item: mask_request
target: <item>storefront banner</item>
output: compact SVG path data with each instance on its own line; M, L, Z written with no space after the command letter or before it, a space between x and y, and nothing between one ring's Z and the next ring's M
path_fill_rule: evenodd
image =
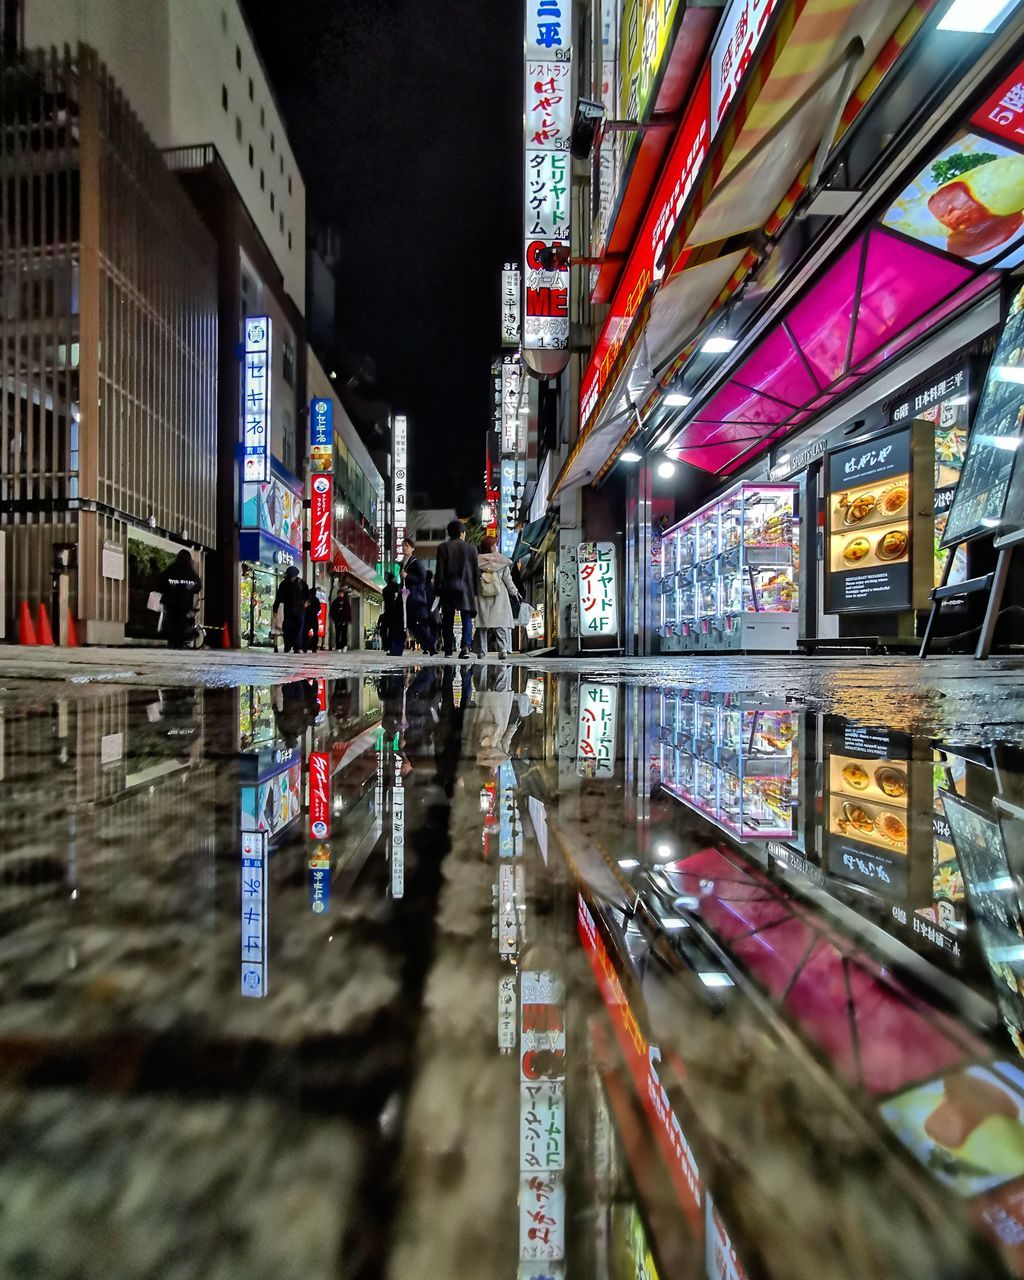
M520 1177L519 1194L520 1218L520 1261L559 1260L565 1258L565 1233L566 1199L563 1172L552 1172L540 1174L523 1172Z
M301 554L303 539L303 504L301 495L293 491L276 476L263 483L243 484L242 492L241 528L247 530L260 530L276 540L289 545Z
M529 236L549 240L566 240L569 236L570 207L569 198L571 182L569 153L562 151L538 151L528 151L527 182L527 207L531 213L527 227Z
M831 455L829 467L830 487L833 493L847 488L853 485L874 484L897 475L908 473L910 469L910 432L899 432L864 445L838 451Z
M582 777L595 778L606 778L614 776L616 756L617 714L617 686L604 684L582 683L579 689L577 741L577 774Z
M272 328L270 316L246 317L244 325L245 340L243 382L243 431L244 449L243 480L249 482L267 481L270 476L270 430Z
M504 357L501 368L502 405L501 428L501 447L503 456L515 455L519 447L519 404L521 389L521 370L518 355Z
M330 766L330 756L323 752L312 752L309 757L309 833L312 839L325 840L330 835L331 801Z
M316 847L308 865L309 877L310 906L313 914L322 914L329 906L331 884L330 849L326 844L321 844Z
M615 636L618 632L618 603L614 544L607 542L579 544L577 565L581 632L590 635Z
M310 541L310 557L313 562L325 562L331 560L332 546L333 502L333 479L331 475L317 474L312 477L311 484Z
M521 278L518 264L508 262L503 265L501 276L501 346L506 347L518 347L520 342L521 314Z
M392 811L391 834L391 897L396 900L404 897L405 872L405 802L401 755L396 752L393 758L393 784L391 800Z
M266 833L243 831L241 835L240 880L241 966L241 996L249 998L264 998L268 993L267 930L268 889L267 882L269 853Z
M310 402L310 469L313 473L333 473L333 401L323 398L317 398Z
M766 34L768 22L780 0L733 0L720 23L711 55L712 81L712 106L711 137L717 132Z
M892 407L890 415L894 424L915 418L941 401L963 395L966 402L968 388L966 367L962 367L907 397Z
M502 461L500 475L501 481L499 547L501 554L510 559L515 548L520 502L526 480L526 463L524 459L517 460L507 459Z
M560 1171L565 1169L565 1085L563 1080L541 1080L534 1082L522 1082L520 1094L520 1166L523 1171Z

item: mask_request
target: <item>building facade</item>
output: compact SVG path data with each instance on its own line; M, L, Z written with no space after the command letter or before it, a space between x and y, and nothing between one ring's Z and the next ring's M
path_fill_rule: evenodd
M156 627L147 609L143 577L167 562L181 546L192 546L201 562L216 543L217 254L212 240L96 52L81 44L62 53L36 53L4 64L0 88L3 217L0 221L0 356L5 382L0 408L0 517L5 545L5 613L9 627L21 603L55 609L58 632L66 639L69 615L78 619L81 639L109 644Z

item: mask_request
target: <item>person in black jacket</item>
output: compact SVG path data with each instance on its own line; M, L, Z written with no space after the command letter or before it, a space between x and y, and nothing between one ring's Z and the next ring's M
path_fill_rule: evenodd
M294 565L288 567L275 596L273 607L275 613L280 607L283 611L282 633L284 641L284 651L298 653L302 650L307 597L309 589L306 583L301 579L298 567Z
M352 606L350 594L347 589L342 589L332 600L329 611L331 620L334 626L335 648L342 651L347 651L349 647L349 634L353 616Z
M426 585L427 574L423 562L415 555L415 543L410 536L403 539L402 577L407 592L405 602L407 629L427 654L433 656L436 651L429 613Z
M383 644L391 656L401 656L404 650L405 640L405 622L402 592L397 580L389 575L383 590L383 607L379 627Z
M303 627L303 647L305 652L316 652L319 647L319 627L320 601L316 588L310 588L307 593L305 615Z
M460 659L472 658L473 626L479 592L479 567L476 547L465 542L465 528L460 521L454 520L447 525L448 541L438 547L436 565L436 587L441 600L442 630L445 656L452 656L454 649L454 614L459 611L462 633Z
M201 581L195 570L190 551L186 548L182 548L175 559L161 575L158 586L165 615L165 626L169 648L183 648L193 615L195 594L201 589Z

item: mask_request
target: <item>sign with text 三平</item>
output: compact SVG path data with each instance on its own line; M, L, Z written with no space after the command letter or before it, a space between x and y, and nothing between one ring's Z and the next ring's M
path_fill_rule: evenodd
M571 176L570 141L574 105L571 62L572 0L525 0L524 141L524 243L522 333L523 347L529 350L567 349L569 339L569 237Z
M272 330L270 316L246 317L244 324L243 413L243 440L244 450L243 479L247 482L262 482L270 479L271 334Z
M397 415L394 420L394 446L393 517L395 532L395 552L397 559L402 557L402 544L406 531L407 507L407 418L403 415Z
M613 636L618 634L618 607L614 543L607 542L579 543L577 570L581 634Z

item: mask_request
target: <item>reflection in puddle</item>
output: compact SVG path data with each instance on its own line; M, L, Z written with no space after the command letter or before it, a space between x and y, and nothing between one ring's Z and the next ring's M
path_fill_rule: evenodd
M1024 789L1019 753L897 733L749 692L714 694L489 666L445 666L370 678L210 690L91 686L7 699L1 708L3 786L0 1127L8 1156L0 1170L0 1267L6 1275L303 1276L745 1277L842 1276L1024 1275L1024 927L1021 908Z

